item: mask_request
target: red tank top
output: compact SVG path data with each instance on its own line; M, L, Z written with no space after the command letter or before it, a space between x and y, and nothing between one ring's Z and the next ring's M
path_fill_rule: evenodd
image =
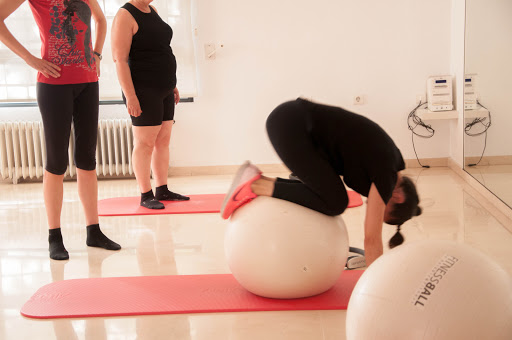
M73 84L94 82L98 81L91 39L91 10L89 6L89 0L28 0L39 29L42 43L41 52L42 58L61 67L60 78L47 78L39 72L36 81L49 84Z

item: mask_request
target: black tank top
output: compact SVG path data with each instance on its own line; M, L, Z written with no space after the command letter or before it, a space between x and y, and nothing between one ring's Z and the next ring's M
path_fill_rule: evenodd
M138 32L132 37L132 44L130 49L128 62L131 72L132 79L135 87L168 88L174 88L176 85L176 60L171 48L170 44L173 34L171 27L163 21L150 5L151 13L146 13L142 12L130 3L126 3L122 8L126 9L133 17L137 23L138 27Z

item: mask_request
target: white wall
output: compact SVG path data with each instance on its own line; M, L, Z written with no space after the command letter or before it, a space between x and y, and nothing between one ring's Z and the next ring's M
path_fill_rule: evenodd
M406 121L408 113L415 105L416 96L424 93L427 76L452 73L451 48L452 3L444 0L337 1L327 0L308 1L304 0L263 0L256 2L224 0L193 0L193 27L197 28L195 39L199 93L194 103L182 103L177 107L176 118L171 145L171 165L178 166L232 165L249 159L256 163L280 163L270 145L264 128L266 117L278 104L302 95L324 103L340 106L362 114L378 122L393 138L407 160L415 158ZM415 139L419 158L450 157L450 123L445 121L429 122L437 132L432 139ZM216 43L218 50L215 60L205 60L203 45L207 43ZM365 104L358 106L352 104L355 95L364 95ZM107 106L100 108L102 112L123 109Z
M510 130L512 126L512 115L510 101L512 90L512 65L510 61L512 57L512 46L509 42L512 34L512 22L509 17L512 12L512 2L507 0L467 0L466 45L466 72L478 74L477 91L480 96L480 102L491 111L492 119L492 125L488 131L487 147L484 156L495 156L512 155L512 134ZM474 137L465 136L465 150L466 156L480 156L484 145L484 136ZM480 131L476 125L473 132Z
M451 4L443 0L426 1L414 0L370 1L291 0L283 1L264 0L257 2L221 0L198 1L194 3L199 83L199 94L195 103L179 105L172 144L174 164L183 166L202 165L237 164L246 159L259 163L279 162L269 143L264 129L265 119L274 107L282 102L304 95L320 102L341 106L365 115L381 124L394 139L406 158L414 158L410 134L406 124L406 117L415 104L416 95L425 93L426 78L431 75L450 73L450 46ZM419 158L449 157L449 125L445 122L431 122L437 133L431 140L416 139ZM207 43L221 44L215 60L205 60L203 46ZM353 106L353 96L364 94L366 105Z

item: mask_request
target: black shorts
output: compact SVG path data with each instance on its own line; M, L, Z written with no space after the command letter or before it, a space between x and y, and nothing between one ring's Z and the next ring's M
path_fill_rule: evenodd
M45 169L52 174L61 175L65 173L68 163L68 153L71 125L73 123L75 138L74 158L76 167L83 170L96 170L96 153L99 107L99 91L98 82L77 84L59 85L54 85L38 82L36 86L37 94L37 100L43 121L46 147L46 160Z
M165 89L154 88L136 87L135 90L142 112L139 117L130 116L134 126L156 126L161 125L163 121L169 121L174 120L175 105L174 98L174 89L165 88ZM126 99L123 92L122 97L126 106Z

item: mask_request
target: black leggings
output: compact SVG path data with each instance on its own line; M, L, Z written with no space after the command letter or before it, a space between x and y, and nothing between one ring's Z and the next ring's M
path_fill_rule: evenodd
M75 137L75 143L74 158L76 167L83 170L94 170L96 166L96 153L99 107L99 91L98 82L89 83L62 85L54 85L42 83L37 83L37 99L43 122L46 145L46 162L45 169L52 174L59 175L64 174L68 165L68 152L71 126L73 122Z
M278 178L275 183L273 197L293 202L330 216L340 215L348 205L348 196L343 182L327 159L314 144L308 130L308 110L298 101L291 101L280 105L267 117L266 128L272 145L283 162L301 181L295 181Z

